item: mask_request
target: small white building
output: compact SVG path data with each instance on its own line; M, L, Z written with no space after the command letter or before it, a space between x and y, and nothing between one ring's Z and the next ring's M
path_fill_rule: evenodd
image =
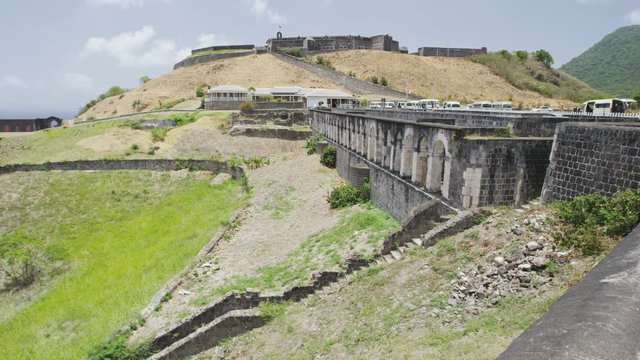
M329 89L303 89L304 94L303 94L307 101L307 107L310 108L325 106L331 108L339 107L352 104L357 99L353 96L337 90Z
M214 87L208 90L209 101L218 102L222 102L226 101L233 102L244 102L249 100L249 91L242 87L235 85L222 85Z

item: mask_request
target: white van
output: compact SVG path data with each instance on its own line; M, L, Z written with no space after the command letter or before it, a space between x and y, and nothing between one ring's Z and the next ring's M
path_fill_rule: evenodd
M444 103L444 108L447 109L460 109L461 107L461 106L460 102L454 101L448 101Z
M605 115L613 113L624 113L626 109L626 105L625 102L619 99L601 99L599 100L591 100L583 103L580 107L582 111L596 115Z
M396 107L395 103L390 101L386 101L388 102L385 102L385 104L384 108L387 109L392 109Z
M375 109L379 109L383 107L382 106L381 102L377 101L371 101L369 104L369 108Z
M498 110L512 110L512 103L510 102L495 102L493 103L492 104L492 108Z
M440 108L441 106L440 101L437 99L422 99L418 101L418 104L419 108L424 109L431 109Z

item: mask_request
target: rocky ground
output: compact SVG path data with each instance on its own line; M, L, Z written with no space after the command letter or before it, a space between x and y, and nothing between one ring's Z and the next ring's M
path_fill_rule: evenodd
M482 223L454 236L440 240L435 246L427 249L412 249L403 260L366 269L300 303L289 305L284 313L266 326L226 342L217 348L199 355L197 359L326 359L363 358L493 359L503 351L513 339L546 311L565 290L585 274L600 259L595 257L583 258L557 247L552 236L557 229L552 209L536 206L528 210L518 212L505 208L497 209Z

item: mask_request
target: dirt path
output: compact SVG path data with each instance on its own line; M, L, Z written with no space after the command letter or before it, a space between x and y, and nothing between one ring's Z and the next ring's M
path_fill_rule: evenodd
M197 277L192 275L175 291L172 299L163 305L162 310L152 314L143 327L134 334L131 341L152 336L183 318L197 311L199 306L194 304L201 293L221 285L224 279L232 276L256 274L259 268L268 265L272 265L283 259L303 241L311 235L338 223L338 213L330 210L326 201L326 196L335 183L340 181L336 172L322 167L317 155L308 156L299 147L288 159L279 161L260 169L249 171L247 175L253 188L249 206L245 209L239 226L230 238L222 240L209 258L214 265L210 268L199 268Z

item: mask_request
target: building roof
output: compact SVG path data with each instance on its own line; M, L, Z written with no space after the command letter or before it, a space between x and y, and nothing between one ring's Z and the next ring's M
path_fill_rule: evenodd
M274 87L272 90L272 94L284 94L295 95L299 93L302 88L300 87Z
M305 94L306 97L320 97L324 98L345 99L349 99L353 98L353 96L344 92L332 89L308 89L310 90L314 90Z
M256 88L251 92L255 95L261 96L262 95L271 95L272 93L272 88Z
M244 93L248 93L248 90L240 86L234 85L220 85L208 90L209 93L228 92Z

